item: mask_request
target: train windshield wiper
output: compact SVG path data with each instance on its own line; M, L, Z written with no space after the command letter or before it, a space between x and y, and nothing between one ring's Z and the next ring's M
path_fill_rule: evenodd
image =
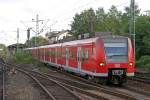
M106 55L109 57L120 56L127 56L124 54L115 54L111 55Z

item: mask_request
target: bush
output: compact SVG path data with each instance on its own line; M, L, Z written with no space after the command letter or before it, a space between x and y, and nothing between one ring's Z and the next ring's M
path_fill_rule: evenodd
M150 70L150 56L145 55L147 56L143 56L139 59L140 60L136 62L136 66L139 67L140 67Z
M145 67L150 73L150 63L148 64L146 64Z
M14 55L13 59L15 60L13 61L20 63L18 62L29 64L33 63L35 61L31 55L30 54L25 52L21 50L18 50Z
M140 59L141 64L143 65L150 64L150 56L149 56L145 55L147 56L142 56Z
M141 62L140 61L136 61L136 67L140 68L141 66Z

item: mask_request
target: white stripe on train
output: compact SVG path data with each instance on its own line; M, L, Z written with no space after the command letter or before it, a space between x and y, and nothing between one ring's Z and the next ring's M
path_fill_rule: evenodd
M70 71L84 75L88 74L89 75L94 76L107 77L108 75L108 73L96 73L84 70L78 70L77 68L73 68L69 66L65 66L60 64L51 63L46 61L42 61L42 62L47 63L58 68L59 67L61 66L62 67L66 70ZM134 73L127 73L127 76L134 76Z

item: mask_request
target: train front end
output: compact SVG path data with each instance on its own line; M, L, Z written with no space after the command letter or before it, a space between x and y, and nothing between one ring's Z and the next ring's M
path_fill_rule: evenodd
M133 52L132 44L130 39L126 37L112 36L113 37L105 38L103 39L104 43L105 60L106 61L105 66L107 68L108 76L108 81L114 84L121 84L125 82L126 82L127 78L127 77L131 77L134 76L135 69L134 62L134 50Z

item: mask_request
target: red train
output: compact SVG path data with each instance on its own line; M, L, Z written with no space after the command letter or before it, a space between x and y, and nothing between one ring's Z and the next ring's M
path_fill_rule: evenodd
M80 40L70 41L68 42L55 44L42 46L24 49L29 52L37 59L43 62L68 71L72 72L98 80L101 79L106 79L106 80L115 84L121 84L126 81L127 77L134 76L135 69L134 58L134 53L131 41L129 38L120 36L104 36L102 37L98 37Z

